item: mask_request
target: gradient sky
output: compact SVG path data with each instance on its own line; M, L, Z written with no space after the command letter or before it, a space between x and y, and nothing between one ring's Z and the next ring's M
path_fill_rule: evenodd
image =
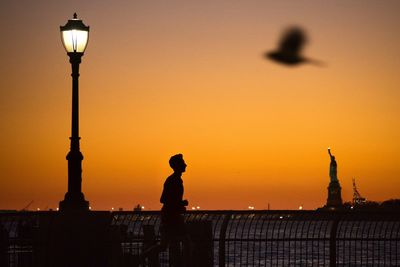
M344 200L352 200L351 178L355 177L361 194L368 199L378 201L400 197L400 51L400 1L254 1L105 1L1 0L0 5L1 38L0 121L1 154L0 159L0 209L21 209L33 199L32 209L56 208L67 190L67 162L65 157L69 149L71 96L70 64L60 41L59 25L64 25L75 11L90 28L90 40L80 69L80 131L83 160L83 190L93 209L131 208L139 202L148 209L160 209L159 198L164 180L170 173L168 158L175 153L183 153L189 168L183 177L189 206L199 206L203 209L245 209L250 205L263 210L270 204L272 209L296 209L302 204L306 210L323 206L327 196L329 157L326 150L329 145L338 162L338 174ZM310 40L304 51L305 56L326 62L326 67L307 65L289 68L266 60L261 55L275 47L281 31L291 25L298 25L306 29Z

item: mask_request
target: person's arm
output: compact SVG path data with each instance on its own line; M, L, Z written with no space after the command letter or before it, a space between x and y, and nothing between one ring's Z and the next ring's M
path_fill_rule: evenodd
M332 158L332 156L330 148L328 148L328 152L331 158Z

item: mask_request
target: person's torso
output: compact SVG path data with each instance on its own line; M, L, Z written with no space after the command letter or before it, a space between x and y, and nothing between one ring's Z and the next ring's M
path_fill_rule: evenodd
M162 210L167 211L172 211L170 212L176 211L180 212L183 208L182 201L184 190L183 186L183 182L180 176L175 174L172 174L172 175L168 177L164 184L164 186L160 201L163 205L163 206Z

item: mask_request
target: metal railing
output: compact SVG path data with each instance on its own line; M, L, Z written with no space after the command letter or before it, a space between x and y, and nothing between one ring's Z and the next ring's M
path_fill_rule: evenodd
M34 212L29 213L21 212L16 213L0 213L0 266L33 266L33 242L34 238L33 233L39 226L39 216L43 214Z
M214 266L400 266L400 213L385 211L268 211L191 211L185 214L185 219L188 224L195 222L206 222L212 226L210 236L212 240L209 250L212 254ZM3 235L7 233L7 243L3 240L0 249L3 248L1 259L10 266L32 266L34 237L34 228L41 228L39 216L54 216L55 212L49 213L44 212L40 213L24 213L0 214L0 221ZM159 211L142 211L140 212L112 212L111 226L119 229L121 248L123 258L137 258L142 251L146 238L144 228L149 226L153 227L155 235L155 241L159 241L160 217ZM168 266L168 252L162 252L159 258L161 266Z

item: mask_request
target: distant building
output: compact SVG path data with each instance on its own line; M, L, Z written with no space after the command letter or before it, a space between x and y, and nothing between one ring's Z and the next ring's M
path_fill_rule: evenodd
M138 204L134 207L133 211L142 211L144 207L142 205Z

